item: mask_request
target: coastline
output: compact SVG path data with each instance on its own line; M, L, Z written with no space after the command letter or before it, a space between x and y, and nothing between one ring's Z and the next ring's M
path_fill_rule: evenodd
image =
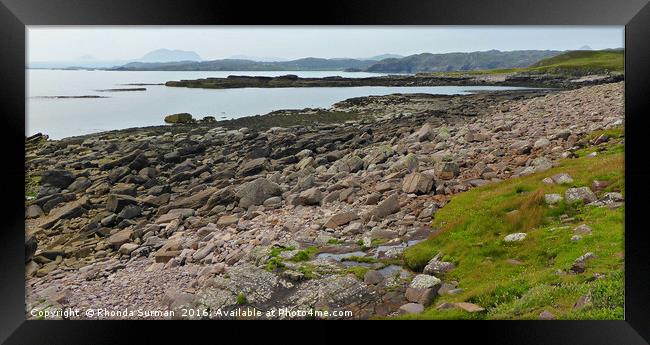
M488 266L491 259L479 265L459 258L439 257L430 249L417 261L403 261L403 254L420 248L440 229L430 224L463 194L529 176L537 183L564 170L564 160L583 159L593 150L608 158L609 145L620 145L620 137L592 137L596 132L620 130L623 123L623 86L620 82L563 90L503 91L452 96L417 94L360 97L338 102L329 109L282 111L259 116L210 123L132 128L50 141L33 136L26 144L26 200L27 309L103 307L179 311L186 308L233 311L245 308L268 310L273 308L351 310L354 318L391 317L411 311L414 303L436 314L430 287L440 301L469 304L482 308L472 296L471 276L454 274ZM421 263L450 268L450 273L434 271L440 281L423 280ZM551 267L565 273L556 279L572 280L574 267L560 260ZM575 269L610 266L610 255L602 255ZM606 205L607 191L597 191L598 212L621 212ZM593 240L577 242L578 250L598 250ZM537 266L523 258L512 269ZM568 234L550 237L547 241L569 241ZM578 219L557 223L578 228ZM567 252L572 262L584 253ZM554 312L572 315L571 306ZM531 238L548 230L530 230ZM555 192L569 188L554 183ZM503 251L516 250L516 246L505 245ZM508 233L499 233L498 244ZM600 229L591 223L596 237ZM487 318L490 311L477 314Z

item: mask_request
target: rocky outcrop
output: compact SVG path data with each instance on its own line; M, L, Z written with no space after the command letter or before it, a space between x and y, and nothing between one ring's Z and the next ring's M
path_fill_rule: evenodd
M464 264L455 260L432 259L421 272L412 272L398 265L404 248L432 234L431 221L453 195L484 185L550 168L559 159L569 159L588 143L587 132L622 126L623 104L622 84L608 84L567 91L552 90L490 93L462 96L396 95L365 97L338 102L331 110L307 110L222 122L134 129L55 141L32 137L26 144L26 172L30 181L25 213L26 231L26 269L29 306L130 307L137 305L173 310L188 305L235 312L256 309L267 311L284 305L299 310L352 310L353 314L341 318L359 318L417 312L434 303L439 290L450 291L450 272ZM544 182L570 187L565 194L546 194L543 200L550 205L565 202L602 203L614 208L624 202L621 193L607 192L602 182L595 181L591 187L574 186L571 176L559 174ZM497 238L509 246L525 245L529 240L523 232ZM575 262L575 272L587 269L588 257ZM444 307L477 310L480 306L458 303ZM585 226L573 235L590 236Z

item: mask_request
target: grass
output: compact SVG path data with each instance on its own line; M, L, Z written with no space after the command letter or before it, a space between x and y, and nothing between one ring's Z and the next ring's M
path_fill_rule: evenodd
M244 305L248 303L246 296L242 293L240 293L237 295L237 299L236 303L239 305Z
M361 266L353 266L346 268L345 273L346 274L353 273L359 280L363 281L366 273L369 269L369 268Z
M486 308L485 312L474 314L456 311L440 311L431 306L421 314L403 316L407 318L437 319L442 318L535 319L545 309L560 318L571 319L588 318L603 319L622 319L624 228L624 206L617 209L561 203L552 207L545 204L543 196L548 193L563 194L569 187L590 186L593 180L606 180L611 183L604 192L617 190L624 194L623 146L616 140L609 141L605 150L595 157L583 157L562 161L559 166L548 171L477 188L455 196L448 205L439 210L432 225L438 230L428 239L406 250L403 258L407 266L416 271L421 271L428 261L440 251L444 254L443 260L455 262L457 268L445 274L445 280L457 280L463 293L442 296L434 303L468 301ZM589 261L587 272L580 274L556 274L558 270L567 272L575 259L587 252L594 252L598 258ZM575 181L570 185L545 185L541 180L560 172L567 172ZM593 229L593 233L576 242L570 241L574 227L585 223ZM576 300L591 290L593 295L593 305L580 310L572 309ZM528 236L521 242L505 243L502 238L514 232L525 232ZM562 223L559 218L562 214L574 218L574 222ZM593 281L596 272L604 277ZM611 137L620 138L614 130Z
M312 246L308 248L307 249L298 251L291 259L291 261L296 262L300 262L307 261L314 257L318 252L318 248Z
M441 72L440 74L452 76L473 75L507 74L518 73L541 73L560 74L581 75L607 73L624 73L624 51L620 50L602 50L600 51L570 51L550 58L544 59L528 67L522 68L493 69L487 70L460 71L448 72Z
M25 176L25 196L34 197L34 198L37 196L40 185L41 176L31 176L27 173Z

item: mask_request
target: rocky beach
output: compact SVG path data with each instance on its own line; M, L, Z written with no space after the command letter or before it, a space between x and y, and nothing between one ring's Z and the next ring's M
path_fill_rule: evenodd
M458 310L470 314L490 313L492 305L472 296L471 286L453 272L494 260L497 254L487 252L478 263L434 250L423 255L425 262L414 264L405 253L439 236L450 235L431 223L462 194L526 178L565 190L540 195L545 210L560 202L578 202L596 210L624 208L622 190L606 189L605 174L582 185L576 174L562 170L566 161L605 157L613 145L624 145L624 138L610 134L624 128L624 98L622 76L604 77L539 80L536 85L562 87L557 89L483 92L469 95L398 94L352 98L325 109L282 110L264 115L224 121L209 119L180 124L127 129L53 141L41 134L26 138L26 200L25 204L26 316L34 320L33 311L67 308L153 311L148 315L109 314L104 318L121 319L162 318L200 319L283 318L328 318L361 319L417 315L428 308ZM569 237L587 248L567 264L553 260L547 268L571 279L599 280L598 272L589 271L602 255L595 249L589 250L593 224L577 229L586 220L563 209L553 217L574 230ZM282 77L206 79L216 87L242 87L242 83L290 82L292 87L310 85L310 81ZM531 83L530 79L517 81L484 76L450 78L449 85ZM507 248L527 239L525 231L497 234L499 246ZM398 77L400 85L412 85L413 80L439 85L440 77ZM526 266L526 260L504 257L511 266ZM279 309L296 312L273 317L267 312ZM391 79L379 77L353 79L357 83ZM554 313L534 311L541 318L554 318ZM458 247L477 246L458 237ZM198 87L189 81L167 86ZM336 77L326 83L351 83ZM623 271L619 260L613 269Z

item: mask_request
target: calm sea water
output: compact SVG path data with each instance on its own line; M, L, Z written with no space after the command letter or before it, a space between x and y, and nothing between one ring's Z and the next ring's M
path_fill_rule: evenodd
M182 112L191 113L196 119L211 115L219 120L261 114L280 109L327 108L339 101L353 97L399 93L462 94L474 91L516 89L512 87L465 86L461 87L440 86L436 87L356 87L334 88L284 88L198 89L167 87L163 85L127 86L122 84L137 83L162 83L172 80L191 79L237 75L277 76L287 74L295 74L302 77L319 77L330 76L359 77L376 76L381 74L321 71L225 72L192 71L188 72L164 71L75 71L53 70L26 70L27 85L26 136L41 132L55 139L110 130L164 124L164 115ZM119 92L98 92L98 89L127 88L146 87L147 91ZM79 96L98 95L110 98L42 98L56 96Z

